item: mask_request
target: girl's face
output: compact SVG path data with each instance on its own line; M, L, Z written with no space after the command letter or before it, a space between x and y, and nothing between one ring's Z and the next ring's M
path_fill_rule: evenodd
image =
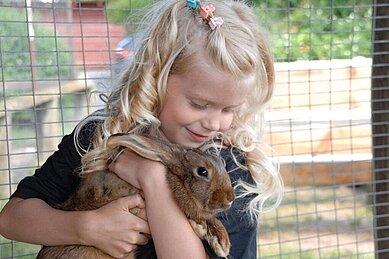
M167 93L164 105L159 116L161 123L161 129L167 139L173 143L191 147L198 147L213 136L217 132L222 132L226 130L231 126L234 114L234 110L239 108L245 101L248 87L242 86L241 82L231 75L226 73L221 72L209 66L196 66L190 71L180 74L170 74L167 83Z

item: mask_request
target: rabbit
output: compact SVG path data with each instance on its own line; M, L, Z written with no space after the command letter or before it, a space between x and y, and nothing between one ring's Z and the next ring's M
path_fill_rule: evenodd
M222 223L215 217L216 213L230 206L235 197L234 191L229 177L220 158L207 153L197 148L188 148L166 142L160 138L152 137L148 134L139 134L119 133L109 137L107 141L107 148L114 150L128 148L145 158L163 163L167 168L166 180L178 205L187 217L191 226L200 239L207 241L217 256L225 257L229 254L230 242L228 234ZM119 178L115 173L106 170L91 173L84 175L78 188L69 199L59 206L59 209L77 211L96 209L118 198L139 193L143 197L143 192ZM68 245L66 246L43 246L38 255L37 259L68 258L90 258L103 259L112 257L93 246ZM147 219L144 209L134 208L129 211L142 218ZM124 258L129 259L136 258L136 249Z

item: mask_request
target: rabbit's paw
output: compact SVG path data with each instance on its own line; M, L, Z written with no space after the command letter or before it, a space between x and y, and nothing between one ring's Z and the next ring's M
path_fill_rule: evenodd
M214 251L216 255L223 257L226 257L229 253L229 252L231 245L230 241L229 236L225 228L220 221L216 220L210 220L207 225L208 230L208 234L207 234L205 239L206 239L211 247Z
M209 244L217 256L222 257L227 257L229 253L230 248L230 244L229 239L225 239L219 240L218 237L214 236L209 236L209 238L207 238L207 240Z
M189 219L189 222L192 228L197 235L200 239L204 239L204 238L207 233L207 229L205 225L198 223L191 219Z

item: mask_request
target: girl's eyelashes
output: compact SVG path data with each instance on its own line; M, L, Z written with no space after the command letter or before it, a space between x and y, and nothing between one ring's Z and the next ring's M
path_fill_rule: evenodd
M201 104L196 103L192 101L190 103L192 107L196 108L194 109L205 110L208 106L208 104L203 105Z
M206 110L209 106L209 104L201 104L191 101L190 103L193 108L200 110ZM235 107L227 107L222 109L222 112L225 113L234 113L237 108L237 107L233 106Z
M224 108L223 111L225 113L233 113L235 110L235 108Z
M223 109L223 112L226 113L235 113L240 109L241 105L237 105L235 106L227 107Z

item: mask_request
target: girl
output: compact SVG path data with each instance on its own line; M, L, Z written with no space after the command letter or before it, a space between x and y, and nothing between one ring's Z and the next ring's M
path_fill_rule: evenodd
M218 216L228 230L232 245L229 258L256 258L256 229L258 213L276 207L280 202L283 184L277 171L262 150L261 139L263 128L262 114L273 93L274 70L268 44L253 11L243 3L227 0L214 0L210 3L201 3L197 1L169 0L157 3L150 16L148 26L144 28L132 62L123 75L119 84L107 99L105 110L94 113L77 126L73 133L64 137L57 150L33 176L23 179L0 215L0 231L5 237L25 242L48 245L75 244L92 245L117 258L124 257L138 245L150 244L148 234L152 236L158 258L213 258L213 253L196 236L183 213L179 210L165 181L165 168L162 164L144 159L127 150L122 153L114 163L107 165L107 156L104 151L105 141L111 134L122 132L142 132L152 124L158 124L165 137L171 142L192 147L216 141L222 142L224 148L221 154L234 185L237 197L231 208ZM128 197L117 200L94 211L74 212L55 210L52 206L64 201L78 184L81 165L83 174L108 168L120 177L145 192L145 201L138 197ZM129 213L128 208L145 207L148 215L148 223Z

